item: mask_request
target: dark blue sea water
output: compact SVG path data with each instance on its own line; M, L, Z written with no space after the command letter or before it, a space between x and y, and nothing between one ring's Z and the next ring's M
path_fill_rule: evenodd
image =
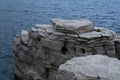
M113 30L118 33L120 33L120 0L0 0L0 80L13 80L13 69L14 65L12 49L13 45L13 37L17 34L23 29L27 30L28 29L34 25L38 23L44 23L49 24L50 22L49 20L52 18L62 18L66 19L83 18L87 18L93 21L94 23L94 25L99 26L105 27L109 29Z

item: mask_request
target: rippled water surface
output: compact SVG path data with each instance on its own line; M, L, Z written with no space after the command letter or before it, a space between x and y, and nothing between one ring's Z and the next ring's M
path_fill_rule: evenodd
M94 25L99 26L105 27L115 31L115 32L120 33L120 0L0 0L0 80L13 80L13 65L14 67L13 60L12 48L13 42L13 37L17 34L23 29L27 30L35 24L40 23L44 23L49 24L50 22L49 20L52 18L62 18L66 19L83 18L87 18L93 21L94 23Z

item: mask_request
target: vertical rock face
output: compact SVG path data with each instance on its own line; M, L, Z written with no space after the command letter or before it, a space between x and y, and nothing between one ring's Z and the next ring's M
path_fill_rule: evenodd
M92 55L85 57L80 57L74 58L68 61L64 64L61 65L58 70L59 71L59 75L56 76L56 80L119 80L120 78L120 70L119 72L120 68L120 61L118 59L114 58L107 57L107 56L98 55L90 56Z
M120 53L120 41L120 37L117 35L112 31L102 28L98 27L94 27L92 22L88 20L84 19L78 20L68 20L56 19L52 19L52 25L45 25L38 24L36 25L28 31L22 31L20 35L17 35L14 39L14 52L15 58L14 56L15 64L15 72L14 70L16 80L56 80L55 78L58 73L58 67L62 64L66 62L66 60L68 60L74 57L79 56L94 55L96 54L107 55L111 57L115 57L120 58L120 54L116 54L119 53Z

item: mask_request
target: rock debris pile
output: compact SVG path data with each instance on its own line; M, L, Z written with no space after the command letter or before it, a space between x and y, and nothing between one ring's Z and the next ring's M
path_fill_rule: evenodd
M95 27L92 22L86 19L67 20L59 19L51 19L52 25L40 24L35 25L35 27L32 27L29 31L25 31L23 30L20 35L17 35L14 39L14 52L15 58L14 56L15 64L15 71L14 69L15 79L18 80L56 80L56 76L59 74L58 69L60 65L64 63L68 60L72 59L73 57L82 56L93 55L97 54L106 55L110 57L115 57L120 58L120 36L113 32L113 31L103 28L99 27Z

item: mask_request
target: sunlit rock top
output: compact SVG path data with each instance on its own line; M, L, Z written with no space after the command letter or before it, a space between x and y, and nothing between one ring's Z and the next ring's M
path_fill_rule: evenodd
M72 32L75 33L73 32L78 33L76 32L81 33L86 32L94 30L93 25L94 24L90 21L86 19L82 19L76 20L78 19L74 20L69 20L57 19L53 19L51 20L53 25L56 29L58 31L62 32L66 32L71 31L72 34Z

